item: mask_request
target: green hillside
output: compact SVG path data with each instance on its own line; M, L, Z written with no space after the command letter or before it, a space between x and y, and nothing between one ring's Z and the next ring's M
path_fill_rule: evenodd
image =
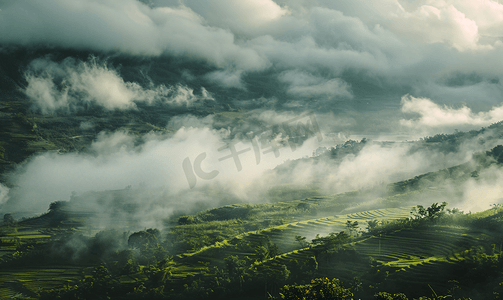
M379 295L406 295L410 299L428 296L439 300L440 296L467 297L474 299L492 299L498 295L503 277L499 271L503 263L501 253L503 222L503 208L498 204L481 213L464 213L443 203L430 203L450 196L455 206L462 193L452 193L452 187L461 186L468 180L480 180L476 175L489 168L499 167L500 147L475 155L473 161L459 166L426 174L379 189L374 195L368 190L263 204L235 204L165 219L165 228L141 230L135 233L115 231L103 227L91 237L85 220L100 212L84 211L78 196L67 202L52 203L48 214L18 221L6 216L0 234L1 294L5 298L13 297L31 299L86 299L95 295L106 295L112 299L197 299L262 299L266 296L286 300L287 291L314 288L313 284L319 284L318 278L337 278L342 290L352 293L356 299L381 299ZM113 191L117 196L123 192Z

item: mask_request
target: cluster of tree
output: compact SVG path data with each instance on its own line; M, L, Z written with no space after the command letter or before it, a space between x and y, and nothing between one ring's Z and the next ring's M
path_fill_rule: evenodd
M365 299L375 299L396 300L410 299L404 294L397 292L394 283L388 278L389 270L384 266L369 261L370 272L362 277L363 283L359 279L345 288L339 280L313 277L317 274L319 258L326 257L330 259L321 259L325 271L330 264L337 266L342 261L350 261L360 255L344 247L352 238L345 231L322 237L318 236L311 242L311 251L315 256L284 262L276 257L279 253L277 247L265 238L260 245L242 244L243 251L253 249L254 257L234 255L226 257L222 268L208 265L207 269L194 276L188 276L182 279L172 274L176 268L174 262L167 260L150 261L142 267L135 259L123 252L123 257L117 266L123 265L119 271L114 264L109 264L91 278L84 280L69 288L52 291L46 294L47 299L86 299L78 297L79 293L87 297L92 294L99 299L97 295L105 295L104 297L127 299L162 299L168 297L172 299L215 299L238 298L245 295L251 298L275 297L281 299L351 299L356 296ZM474 248L465 254L466 262L449 271L445 275L460 274L466 270L471 270L470 278L476 277L485 280L491 275L495 279L487 281L492 285L476 283L461 281L460 285L468 287L477 292L486 289L495 295L500 292L498 283L503 281L503 277L497 272L503 267L498 254L485 252ZM415 218L409 218L407 222L438 222L451 214L444 214L444 203L425 207L417 206ZM147 230L129 236L128 243L132 252L139 251L143 248L150 249L157 244L158 230ZM133 283L121 283L118 275L143 274L147 279ZM432 295L433 299L456 299L460 295L472 295L459 290L450 292L445 296ZM385 227L390 225L379 225L375 220L369 222L369 228ZM305 238L296 237L299 243L306 243ZM383 292L391 289L393 293ZM425 296L420 299L431 299Z
M280 270L271 270L271 268L258 269L259 274L254 277L241 278L242 274L216 268L206 274L206 277L194 277L190 283L186 283L169 279L169 273L152 271L155 267L144 271L149 280L123 283L109 271L104 265L95 268L91 277L87 277L76 284L60 289L54 289L42 292L40 296L40 300L51 299L165 299L225 299L239 297L244 297L248 299L307 300L351 300L358 296L354 288L344 286L340 279L332 278L315 278L305 284L292 284L280 285L276 293L272 294L269 287L275 283L283 281L286 273ZM363 299L386 300L404 300L413 299L402 293L391 293L382 291L371 294ZM445 295L437 295L433 290L433 296L418 297L422 300L444 299L461 300L472 300L467 297L459 297L449 293Z
M215 221L200 223L192 222L192 216L181 216L178 223L183 223L185 224L172 227L166 234L167 249L171 252L169 253L178 254L184 253L190 250L195 251L207 246L213 245L217 242L222 242L223 240L230 239L246 231L246 223L239 220Z
M349 236L346 232L342 231L338 233L330 233L328 236L320 237L319 234L311 241L311 245L317 252L326 253L331 253L336 251L342 248L344 244L349 240Z
M484 153L478 153L474 154L474 159L481 165L485 167L486 167L493 163L503 164L503 145L499 145Z
M11 214L7 213L8 214L4 214L3 221L3 226L13 226L17 223L16 222L14 218Z
M140 294L144 291L141 287L141 283L121 283L118 277L113 275L104 265L100 265L93 270L92 276L81 280L75 284L61 289L53 289L44 291L40 293L40 300L58 299L67 300L73 299L77 300L92 299L112 299L120 298L126 295Z
M351 290L342 286L342 285L339 279L317 278L312 280L309 284L301 285L286 285L280 289L279 299L290 300L349 300L353 299L353 294Z
M489 140L493 139L496 140L502 138L503 136L501 129L503 126L503 122L499 122L493 124L486 128L481 128L479 131L473 130L467 132L457 131L452 134L438 134L433 136L422 138L420 142L416 143L411 151L415 151L414 148L418 148L427 147L438 151L442 151L445 153L450 152L454 152L458 150L460 145L472 139L479 137L479 141Z
M348 246L348 242L356 240L352 237L359 226L358 222L349 221L346 225L346 230L323 237L317 236L309 244L304 237L298 236L294 239L303 247L309 246L304 257L286 261L278 256L280 252L277 246L265 235L257 235L231 242L239 255L229 255L223 260L224 264L209 265L196 275L191 275L181 278L178 274L174 276L178 260L173 261L167 252L159 230L149 229L129 234L122 234L115 232L102 232L91 238L74 234L46 244L46 248L40 248L32 253L39 255L23 261L34 263L38 261L75 260L75 256L83 261L103 264L93 277L78 282L75 286L46 293L46 299L83 299L92 295L97 299L104 297L128 299L159 299L169 297L173 299L217 299L237 297L244 295L260 298L270 294L281 299L315 299L321 290L334 291L348 291L356 296L364 295L370 298L373 294L376 299L408 299L402 294L398 293L388 278L389 270L384 266L369 261L369 272L345 288L337 281L321 279L311 282L317 276L325 276L328 269L347 268L353 260L366 259ZM447 203L434 203L430 207L416 206L412 212L413 217L391 222L381 222L370 220L367 227L370 234L380 234L407 228L440 224L458 224L463 221L473 225L482 222L488 226L501 219L502 210L495 206L494 212L487 217L471 219L457 210L445 210ZM464 254L467 258L463 264L458 264L456 270L449 270L446 276L470 270L470 275L479 278L495 277L489 284L483 287L499 294L498 285L503 279L498 272L503 266L493 247L491 254L475 248ZM145 278L134 283L122 282L120 278L125 275L135 278ZM480 287L461 280L462 285L480 291ZM75 244L87 245L78 249L72 248ZM53 259L46 260L47 256L51 250ZM393 293L374 293L377 291L393 291ZM326 299L345 299L338 296ZM238 222L240 221L212 221L214 222ZM338 274L328 277L341 278ZM305 298L294 298L302 294ZM181 226L187 228L195 224ZM40 249L48 251L41 253ZM218 226L225 227L223 223Z
M412 208L410 218L404 218L390 221L386 220L379 221L377 220L367 220L367 234L369 234L376 236L393 232L407 228L414 228L422 226L434 225L440 223L445 224L456 219L459 215L463 215L458 209L446 210L447 202L442 202L441 204L437 203L433 203L430 207L424 207L422 204Z
M225 260L225 268L212 267L196 275L190 275L184 278L172 276L173 263L166 260L134 270L135 273L116 273L104 264L94 270L93 276L84 279L69 287L46 291L41 295L41 299L173 299L224 299L246 295L254 297L261 298L268 294L277 294L280 287L284 285L290 274L286 266L276 261L270 261L263 263L257 261L251 262L247 259L236 256L228 256ZM122 282L120 275L130 275L134 274L145 275L146 280L142 280L134 282Z
M291 300L353 300L356 295L355 290L350 287L345 287L340 280L335 278L331 279L327 278L318 278L311 280L310 284L298 285L286 285L280 289L279 296L274 299ZM373 296L368 296L363 299L386 300L407 300L409 299L406 294L402 293L376 292ZM448 295L438 295L433 291L432 298L425 296L419 297L419 300L438 300L442 299L463 300L471 300L471 298L463 297L456 297L449 293Z
M351 140L346 141L344 144L340 144L335 147L330 148L328 152L330 157L333 159L341 159L349 154L356 155L370 142L365 138L363 138L363 139L359 141Z
M46 242L19 243L15 253L11 255L4 255L0 261L4 265L32 265L61 263L94 265L104 263L115 273L122 273L136 265L133 269L138 269L138 265L146 265L159 262L169 257L169 253L159 240L161 234L158 229L149 229L131 234L110 230L98 232L94 237L89 237L85 236L80 233L69 232Z
M441 204L435 203L434 203L429 207L426 208L421 205L417 205L417 206L413 208L411 212L416 220L420 220L425 219L429 221L434 221L440 218L444 215L444 209L447 205L447 202L442 202Z

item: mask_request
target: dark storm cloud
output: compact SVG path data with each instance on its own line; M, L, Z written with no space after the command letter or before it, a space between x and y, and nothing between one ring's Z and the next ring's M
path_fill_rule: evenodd
M206 1L196 0L162 1L109 0L105 1L61 0L35 1L5 1L0 7L0 43L10 45L59 47L154 57L165 55L208 63L215 68L203 77L209 84L253 92L254 87L245 81L247 72L268 71L267 75L287 82L283 88L286 96L309 99L317 95L337 101L370 96L376 101L391 102L398 106L403 95L409 93L416 97L427 97L436 103L453 105L461 101L474 110L488 110L499 104L503 92L501 86L503 63L501 59L503 52L501 25L503 21L503 6L495 1L485 0L480 2L441 0L416 2L391 0L370 2L298 1L234 1L228 0ZM488 86L473 85L449 86L443 79L460 73L479 75ZM307 74L307 82L294 86L285 74ZM324 101L317 109L331 109L331 102ZM478 108L479 93L485 104L484 108ZM369 96L369 84L376 87ZM319 78L314 84L312 78ZM351 83L357 78L358 84Z
M134 55L156 56L166 53L173 55L188 56L207 61L219 67L236 67L248 70L260 69L266 67L266 61L251 49L247 49L236 44L232 33L220 28L205 26L202 18L189 9L182 7L177 8L163 7L153 9L137 1L131 0L122 1L110 0L103 1L63 0L36 1L24 0L22 1L9 1L0 6L0 43L27 46L40 45L110 52L122 52Z

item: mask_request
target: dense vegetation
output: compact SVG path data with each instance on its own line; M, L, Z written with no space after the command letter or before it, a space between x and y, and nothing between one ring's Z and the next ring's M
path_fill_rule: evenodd
M21 241L23 222L4 224L2 241L4 246L10 243L5 237L14 237L15 254L2 256L4 270L14 270L39 267L49 269L56 265L80 266L83 272L63 288L31 290L31 296L42 299L161 299L167 297L171 299L228 299L246 297L257 299L269 297L281 299L409 299L425 296L435 299L470 297L474 299L498 299L503 276L499 271L503 265L500 246L501 240L503 209L498 205L487 211L476 214L465 214L455 209L446 209L446 203L435 203L428 207L418 205L411 210L411 216L394 220L367 219L365 230L358 230L361 222L348 220L341 224L343 230L324 236L318 235L309 242L300 234L290 240L299 249L285 253L274 243L266 231L256 232L227 241L218 242L212 247L183 254L168 253L169 244L158 229L149 229L129 234L103 230L90 239L79 233L58 227L46 231L48 237L35 237L32 242ZM10 285L15 291L20 289Z
M48 213L36 218L16 220L9 214L4 216L0 239L2 272L0 276L6 283L0 289L0 297L52 299L341 299L499 299L503 286L502 257L503 208L498 204L480 213L464 213L442 201L424 206L422 199L443 199L445 192L441 185L447 178L457 186L468 180L477 180L478 172L501 163L502 147L498 146L487 152L475 154L473 161L460 166L427 174L388 186L382 197L366 203L370 191L358 191L329 196L316 196L300 200L253 205L249 204L231 205L205 210L192 215L181 215L165 220L165 228L153 228L132 232L103 230L91 236L85 234L84 223L90 212L78 211L77 198L69 202L60 201L51 204ZM21 285L15 278L23 278Z

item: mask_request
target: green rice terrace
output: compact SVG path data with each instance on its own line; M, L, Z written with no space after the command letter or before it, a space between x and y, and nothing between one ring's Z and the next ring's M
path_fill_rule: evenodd
M495 202L491 209L476 213L463 212L439 199L462 199L462 192L454 191L468 180L480 180L479 172L500 166L501 145L492 150L475 155L472 161L459 166L426 174L372 190L353 191L334 195L316 195L300 199L257 204L234 204L205 210L189 215L175 215L164 220L164 226L135 231L132 220L120 219L98 224L92 222L101 215L83 205L89 195L75 196L69 201L52 202L47 213L39 216L17 220L10 214L5 214L0 231L0 299L413 299L499 299L502 288L503 207ZM124 209L135 210L128 202L127 190L93 193L95 197L117 197ZM294 194L294 188L286 186L274 188L275 199L282 194ZM305 197L307 188L299 192ZM119 224L112 229L109 224ZM444 186L449 179L449 187Z
M243 299L243 292L251 299L261 299L265 297L285 297L285 288L301 284L306 288L314 278L338 278L353 295L362 299L373 299L374 295L399 295L403 292L409 297L462 294L473 291L480 293L490 287L492 293L499 290L501 238L497 233L501 227L502 208L498 206L480 214L464 214L455 210L444 211L445 205L431 205L435 209L411 216L412 207L379 209L296 221L243 232L245 221L229 220L230 226L221 227L223 236L217 236L219 225L208 226L205 222L174 226L165 233L154 228L129 235L101 232L92 237L85 237L80 234L81 229L50 225L39 220L50 218L53 211L41 217L22 221L2 227L1 247L2 259L0 298L51 299L86 299L103 292L112 298L123 299L135 299L145 297L161 298L170 295L181 299L190 295L191 299L218 298L223 297ZM219 240L181 251L191 237L179 233L190 228ZM234 227L235 235L228 233L230 227ZM163 236L171 237L177 242L171 242ZM180 223L186 221L187 217L181 217Z

